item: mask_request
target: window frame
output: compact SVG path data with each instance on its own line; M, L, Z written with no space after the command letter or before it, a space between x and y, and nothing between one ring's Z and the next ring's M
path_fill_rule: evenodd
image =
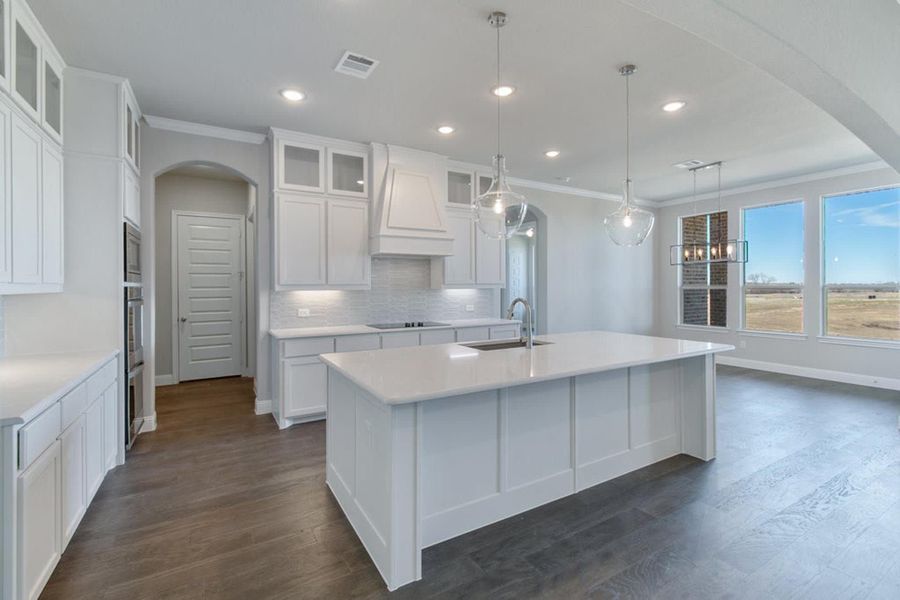
M818 238L819 248L819 271L818 275L819 295L819 310L818 318L819 326L818 341L826 343L853 346L890 348L900 348L900 340L832 335L827 334L827 292L831 284L826 284L826 270L827 258L825 253L826 235L825 205L828 198L839 196L844 196L886 190L900 189L900 183L887 184L849 190L824 193L819 196L819 233Z
M676 328L691 329L716 332L729 332L727 308L728 298L727 263L721 263L726 265L726 284L709 284L705 285L691 284L685 285L683 278L683 265L678 265L677 280L677 301ZM724 290L726 297L726 314L725 325L703 325L684 323L684 296L683 291L686 289L697 289L710 291L716 289ZM676 243L681 246L684 242L683 233L683 220L687 218L712 215L718 213L725 213L727 224L729 219L728 209L722 208L679 215L676 224Z
M803 267L803 281L794 288L801 294L802 300L801 330L797 332L789 332L748 328L746 322L746 295L748 286L746 284L746 263L740 264L740 277L739 281L740 299L738 310L739 314L739 332L746 335L771 336L804 339L808 338L806 323L807 308L806 245L807 240L806 221L806 214L807 208L805 198L799 197L790 199L740 206L739 238L746 241L745 216L747 210L780 206L790 204L800 204L803 211L801 223L801 231L803 238L801 256Z

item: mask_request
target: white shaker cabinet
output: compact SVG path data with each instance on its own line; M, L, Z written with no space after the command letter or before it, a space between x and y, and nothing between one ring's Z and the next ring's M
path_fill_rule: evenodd
M505 277L506 247L505 240L498 240L490 238L482 232L480 228L475 225L475 267L476 283L480 285L495 286L501 287L505 286Z
M318 356L308 356L289 359L282 361L282 396L285 400L284 418L293 418L324 413L326 408L325 403L327 396L327 367L319 361Z
M368 203L353 201L340 201L332 200L327 203L327 284L332 285L353 285L368 286L370 279L370 260L368 250Z
M41 282L41 218L40 179L41 143L40 135L36 128L24 119L13 114L11 136L11 177L12 183L11 206L12 232L12 283L36 284Z
M87 499L85 473L86 450L85 445L85 415L81 415L60 435L61 489L61 549L65 548L73 535L85 511Z
M141 208L139 183L135 174L131 168L127 165L122 167L123 175L123 197L124 199L123 212L124 219L132 224L135 228L140 229L141 224L140 217Z
M103 423L104 473L115 466L117 458L118 450L119 427L118 410L118 386L116 382L112 382L104 391L102 395L103 399Z
M10 171L10 153L11 111L9 107L0 102L0 284L9 284L12 280L12 209ZM0 59L0 64L4 63Z
M306 286L323 286L326 282L326 210L325 201L319 197L288 193L277 193L276 197L275 216L276 230L276 289L288 289Z
M17 504L18 584L20 598L31 600L38 597L59 560L61 551L61 462L60 443L56 440L18 477Z
M44 142L43 147L41 170L41 195L42 233L41 237L42 255L42 282L46 284L62 284L64 267L63 260L63 209L63 156L54 145Z
M103 433L104 423L104 394L100 395L94 398L89 398L89 406L85 413L85 467L86 505L90 503L102 483L106 470L105 466L104 437Z

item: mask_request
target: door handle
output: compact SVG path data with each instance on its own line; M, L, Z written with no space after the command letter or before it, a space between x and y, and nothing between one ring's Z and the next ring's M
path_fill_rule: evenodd
M181 317L180 320L181 323L185 323L187 320L187 318L185 317Z

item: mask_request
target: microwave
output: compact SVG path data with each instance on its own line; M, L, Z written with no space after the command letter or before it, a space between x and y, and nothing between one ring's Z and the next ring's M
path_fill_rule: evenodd
M124 273L124 283L141 284L141 269L140 254L141 236L139 230L127 223L124 226L124 256L125 260Z

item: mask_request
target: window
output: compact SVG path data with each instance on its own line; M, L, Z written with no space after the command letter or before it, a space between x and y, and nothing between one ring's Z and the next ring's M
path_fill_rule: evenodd
M757 331L803 333L803 283L804 279L803 256L804 231L803 202L798 201L787 203L742 209L744 238L748 243L748 260L744 266L743 305L743 329Z
M726 327L727 287L727 263L714 263L710 264L685 264L680 267L681 323L685 325L692 325L722 327ZM728 239L727 222L727 211L718 212L681 218L681 243L685 244L714 242Z
M822 220L823 240L823 329L825 335L880 340L900 341L900 186L867 191L827 196L823 198Z

